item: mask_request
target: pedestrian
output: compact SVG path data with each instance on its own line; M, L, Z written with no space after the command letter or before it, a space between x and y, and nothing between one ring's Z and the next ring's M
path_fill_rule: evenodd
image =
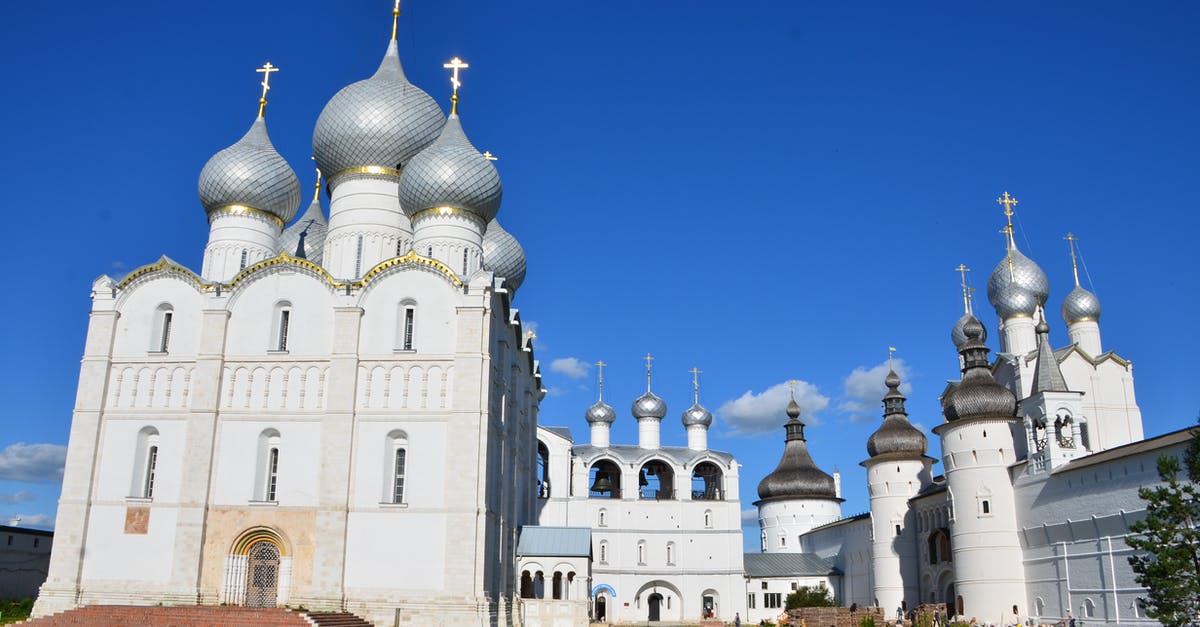
M1067 610L1067 627L1076 627L1076 621L1072 614L1071 610Z
M741 627L741 623L740 614L741 613L735 612L734 625L736 627Z

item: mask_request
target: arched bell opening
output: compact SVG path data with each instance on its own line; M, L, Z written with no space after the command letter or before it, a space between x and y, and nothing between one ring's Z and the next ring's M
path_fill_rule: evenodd
M711 462L706 461L694 466L691 479L692 500L724 500L723 475L719 467Z
M621 498L621 477L620 470L614 462L605 459L594 462L589 471L589 498L604 498L617 499Z
M639 497L644 500L674 500L674 472L670 465L663 461L657 459L646 462L639 471Z

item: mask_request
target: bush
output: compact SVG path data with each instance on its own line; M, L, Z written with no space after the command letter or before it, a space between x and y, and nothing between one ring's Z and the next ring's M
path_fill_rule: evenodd
M823 585L817 586L804 586L789 594L786 599L786 609L790 610L805 607L836 607L837 603L829 590Z
M18 622L28 619L32 611L33 599L28 598L24 599L0 601L0 624L6 624Z
M876 627L876 624L874 616L864 616L861 620L858 627Z

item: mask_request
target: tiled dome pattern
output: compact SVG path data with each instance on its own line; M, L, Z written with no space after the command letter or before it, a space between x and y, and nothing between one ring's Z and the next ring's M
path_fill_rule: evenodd
M482 241L483 262L485 267L498 275L506 278L506 284L511 291L515 292L523 283L526 273L526 257L523 249L517 240L509 233L501 227L497 220L493 219L488 225Z
M294 171L272 145L266 130L265 119L258 117L246 134L233 145L218 152L206 163L199 177L198 191L201 202L208 212L227 205L242 205L271 213L286 223L294 217L301 201L300 183Z
M458 116L451 114L437 140L408 163L401 178L399 190L401 207L410 218L417 213L428 209L446 206L470 212L488 223L497 215L501 203L502 189L500 178L492 162L478 152L465 135Z

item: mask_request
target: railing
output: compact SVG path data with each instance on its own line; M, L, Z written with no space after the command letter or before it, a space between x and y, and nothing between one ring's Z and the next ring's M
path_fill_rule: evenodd
M716 489L718 490L693 490L691 493L692 500L713 501L719 501L724 499L722 490Z
M642 488L640 491L640 499L645 500L656 500L660 501L665 500L675 500L674 491L670 489L656 489L658 490Z

